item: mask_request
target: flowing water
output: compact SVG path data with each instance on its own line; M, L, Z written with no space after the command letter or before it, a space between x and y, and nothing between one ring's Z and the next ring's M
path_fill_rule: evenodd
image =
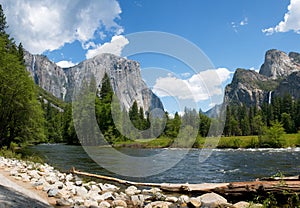
M274 149L214 149L210 157L203 162L199 162L199 154L201 150L197 149L191 149L188 153L177 165L162 173L144 178L130 178L115 174L108 171L100 166L91 159L80 146L72 146L60 144L54 145L40 145L29 147L28 151L34 154L44 157L49 164L63 171L69 171L73 165L76 169L87 172L112 176L135 181L152 182L163 183L161 182L180 183L196 183L219 182L244 181L252 180L263 177L268 177L281 172L285 175L298 175L300 170L300 148ZM135 149L123 148L119 150L126 154L131 155L146 156L160 153L162 151L167 151L167 156L170 160L184 150L180 149ZM111 162L112 167L118 165ZM160 164L162 169L166 164Z

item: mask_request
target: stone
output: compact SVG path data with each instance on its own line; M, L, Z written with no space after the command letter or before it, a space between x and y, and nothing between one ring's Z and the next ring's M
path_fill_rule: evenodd
M28 175L32 177L32 178L39 179L40 177L40 175L39 175L37 170L29 170L28 173Z
M81 198L83 197L78 196L74 196L76 197L73 197L74 204L79 205L83 205L84 203L84 199Z
M82 186L82 181L75 181L75 185L78 186Z
M135 195L141 193L141 190L138 190L137 187L133 186L129 186L125 191L125 193L129 196Z
M70 201L62 198L61 199L57 199L56 201L56 205L59 206L71 206L72 204Z
M78 196L82 196L80 197L85 198L86 197L88 193L87 189L81 186L80 187L76 187L75 189L76 191L76 195Z
M65 178L66 180L67 181L72 181L74 178L72 174L68 174L68 176L67 174Z
M233 204L233 207L238 208L249 208L250 207L250 203L243 201Z
M175 203L178 201L178 198L173 196L169 196L167 197L166 197L165 201Z
M146 205L146 207L151 208L169 208L170 205L171 207L172 203L168 202L160 201L156 201L154 202L149 203L151 204Z
M110 184L105 184L99 183L99 185L100 189L104 192L115 192L119 190L120 188L114 185Z
M90 187L90 191L96 192L100 193L98 192L101 192L101 189L96 185L91 185Z
M132 197L131 195L131 200L134 206L137 206L142 207L144 204L144 199L143 195L133 195Z
M51 185L46 182L45 182L43 186L43 191L47 192L51 189L53 189L56 188L52 185Z
M190 198L186 195L181 195L178 199L179 202L181 203L185 203L186 204L190 202Z
M25 182L30 182L30 179L31 177L25 173L21 174L22 181Z
M56 181L54 185L56 187L59 189L63 189L64 185L62 182L58 181Z
M50 184L54 184L58 181L55 177L49 176L50 177L46 177L45 180Z
M199 198L191 197L190 200L191 201L187 204L192 205L188 207L193 207L197 208L201 207L201 202Z
M216 208L221 205L223 204L227 204L227 200L223 197L215 193L206 193L208 194L204 194L198 197L197 197L201 202L202 206L209 208Z
M127 203L125 201L121 200L114 200L113 202L113 206L116 207L120 207L127 208Z
M114 193L115 199L120 199L124 201L130 200L130 197L124 193L122 192L118 193L116 192Z
M47 191L48 197L55 197L58 193L58 189L54 188L55 189L50 189Z
M98 203L96 201L90 200L85 200L84 205L84 206L89 207L98 207Z
M18 176L19 174L17 170L15 169L14 169L10 171L10 175L13 176Z
M262 208L265 207L261 204L250 204L249 208Z
M102 201L99 205L99 208L110 208L111 207L110 203L106 201Z
M99 196L101 197L99 197L101 201L108 200L108 199L113 200L114 199L114 195L113 197L112 192L106 192L103 194Z

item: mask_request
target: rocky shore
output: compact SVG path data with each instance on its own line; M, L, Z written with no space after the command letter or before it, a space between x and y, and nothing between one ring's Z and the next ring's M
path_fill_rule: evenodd
M18 181L21 181L28 184L35 190L44 192L53 206L70 207L96 207L105 208L116 207L120 208L139 207L153 208L184 207L215 208L219 207L240 208L253 208L264 207L260 204L256 204L245 202L240 202L233 204L229 203L224 197L214 193L209 193L194 197L191 197L187 195L174 195L167 194L158 188L140 189L134 186L131 186L123 188L107 183L99 183L92 181L86 182L77 176L72 174L62 173L49 165L17 160L0 157L0 170L7 172L9 176Z

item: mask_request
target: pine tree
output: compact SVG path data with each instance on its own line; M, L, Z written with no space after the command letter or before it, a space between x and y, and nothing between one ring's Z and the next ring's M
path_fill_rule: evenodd
M33 81L30 77L23 63L20 59L16 46L12 39L5 33L5 29L7 28L4 14L0 6L0 110L0 145L8 145L12 142L20 143L36 141L44 141L45 139L43 124L43 118L41 106L37 99L37 92Z
M0 3L0 35L6 35L5 29L6 30L8 28L5 15L2 8L2 6Z

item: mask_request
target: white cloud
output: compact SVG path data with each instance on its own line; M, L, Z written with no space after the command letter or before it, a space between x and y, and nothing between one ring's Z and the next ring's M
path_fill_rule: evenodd
M239 25L242 26L244 26L248 24L248 18L246 17L245 16L244 20L241 21Z
M129 42L124 36L120 35L116 35L114 36L113 36L110 42L105 43L102 45L98 45L92 49L88 50L86 54L86 58L88 59L94 57L99 54L104 53L110 53L115 55L120 56L123 49Z
M248 25L248 17L245 17L242 21L238 22L231 22L231 25L233 29L236 33L238 32L238 28L241 27Z
M192 99L197 102L201 101L206 100L215 95L222 95L223 89L221 85L230 79L232 72L225 68L220 68L213 70L206 70L194 75L188 79L185 80L170 76L157 79L155 84L153 88L154 93L161 97L177 97L180 99Z
M13 0L15 1L0 0L7 18L10 34L14 37L17 42L22 42L25 48L32 53L41 53L47 50L51 51L60 48L66 43L71 43L78 39L82 44L94 38L95 32L100 29L117 33L124 30L115 22L122 10L116 0L88 0L84 1L78 0L45 0L41 1L33 0Z
M276 32L283 32L294 31L299 34L300 34L300 1L298 0L291 0L290 3L290 5L288 7L288 12L284 15L284 19L280 22L274 27L272 27L265 29L262 30L263 33L266 33L266 35L271 35Z
M65 60L58 62L55 64L62 68L68 68L76 65L76 64L70 61L66 61Z

